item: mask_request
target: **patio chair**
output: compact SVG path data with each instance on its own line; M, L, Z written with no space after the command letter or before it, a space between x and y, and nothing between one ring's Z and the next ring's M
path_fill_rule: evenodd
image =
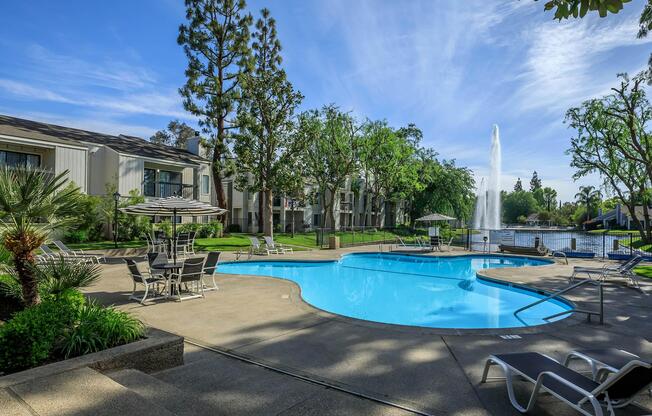
M290 247L286 247L281 244L278 244L274 242L273 237L269 236L263 236L265 243L267 249L273 251L275 250L278 254L293 253L293 249Z
M187 246L186 250L193 255L195 255L196 254L194 250L194 245L197 233L194 231L192 231L188 233Z
M189 253L188 250L188 233L182 233L176 236L178 237L174 243L176 246L177 255L186 258Z
M158 264L164 264L168 263L169 260L167 254L163 252L162 253L156 252L148 252L147 254L147 258L150 269L154 267L155 268L154 266Z
M204 291L219 290L218 286L215 280L214 274L217 268L218 261L220 256L221 252L211 251L213 252L209 252L206 258L204 266L204 278L209 275L212 280L212 286L208 286L203 282Z
M166 282L164 277L160 275L154 275L149 272L144 272L140 271L136 263L133 259L124 259L124 260L128 267L133 283L133 291L129 298L130 299L136 300L143 304L147 299L150 289L154 291L155 296L149 299L152 300L164 298L163 292L159 290L159 285L166 286ZM145 288L145 292L142 298L140 298L135 295L138 284L142 284Z
M450 252L451 250L451 246L454 239L453 235L446 244L441 244L440 247L440 251L445 251Z
M249 236L250 242L251 242L250 251L251 254L259 254L263 255L278 254L278 250L270 250L268 247L264 248L261 246L260 242L257 237L253 236Z
M89 258L95 261L99 264L102 261L106 262L106 258L102 255L98 255L94 254L86 253L82 250L73 250L68 248L62 241L58 240L54 240L53 242L58 249L62 252L69 256L76 257L82 257Z
M496 365L502 368L510 402L519 412L524 413L532 410L540 393L548 392L582 414L590 416L604 416L603 407L604 405L611 416L615 416L614 409L623 407L633 402L635 396L652 383L652 364L634 359L616 372L609 375L601 382L596 381L561 364L555 360L545 355L533 352L492 355L487 359L481 382L487 382L490 367ZM526 408L519 404L514 394L513 381L513 375L521 377L535 385Z
M203 274L205 259L200 257L198 258L194 258L186 259L183 264L180 273L173 273L170 275L172 292L176 289L177 295L176 297L178 301L202 297L204 297L204 291L202 278ZM190 294L182 297L181 288L182 283Z
M165 242L158 240L157 240L153 237L151 233L146 233L144 234L148 247L147 251L150 252L161 252L165 251Z
M638 276L633 270L639 263L643 261L643 256L637 255L628 261L619 265L606 265L602 267L581 267L575 266L572 274L569 278L569 282L572 282L579 273L586 273L589 279L593 279L593 275L598 275L597 280L601 281L605 281L608 276L626 278L632 286L639 289Z

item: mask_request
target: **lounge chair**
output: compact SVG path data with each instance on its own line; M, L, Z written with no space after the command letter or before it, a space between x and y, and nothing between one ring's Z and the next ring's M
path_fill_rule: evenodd
M68 248L63 242L59 240L52 241L58 249L67 255L73 257L83 257L91 259L99 264L102 261L106 262L106 258L102 255L98 255L94 254L86 253L82 250L73 250Z
M133 283L133 289L129 299L138 300L142 305L146 301L150 290L153 290L155 296L150 298L150 300L162 299L166 297L163 292L159 289L159 285L166 286L166 281L164 277L160 275L155 275L150 272L144 272L140 271L136 263L133 259L124 259L124 260L128 267ZM142 298L135 296L138 283L144 285L145 291Z
M219 289L217 283L216 283L214 274L217 268L217 263L218 263L221 252L212 251L207 254L205 262L204 267L203 277L209 276L212 280L212 286L207 286L204 282L203 285L205 291L217 290Z
M260 243L260 242L257 237L253 236L249 237L251 243L250 250L250 254L258 254L265 255L274 254L278 254L278 250L269 249L269 247L263 248Z
M604 281L606 278L611 276L624 278L628 280L633 287L639 288L638 277L633 270L643 259L641 256L637 255L628 261L619 265L606 265L602 267L574 267L573 273L569 278L569 282L572 282L578 274L586 273L589 279L593 279L593 275L597 275L597 280Z
M411 248L421 248L421 249L425 248L421 241L422 240L418 237L415 238L415 242L413 243L406 243L400 236L396 236L399 243L397 245L398 247Z
M267 250L275 251L280 254L291 253L293 253L293 249L290 247L285 247L284 245L280 244L276 244L271 236L263 236Z
M205 259L200 257L198 258L191 258L185 260L179 273L173 273L170 275L171 293L176 289L177 294L176 296L177 300L181 302L183 300L204 297L203 276ZM183 296L181 292L181 287L182 283L187 288L188 295ZM192 288L194 285L194 291Z
M644 361L639 356L623 350L615 348L604 348L600 349L596 349L574 350L568 353L565 358L563 364L568 367L571 362L579 360L583 361L590 366L592 377L594 380L599 381L601 375L617 372L631 361L636 360Z
M545 355L533 352L492 355L487 360L481 382L487 382L490 367L496 365L500 366L504 373L508 395L511 403L519 412L524 413L532 410L540 393L548 392L564 402L582 414L590 416L604 416L602 406L606 406L610 415L615 416L614 409L623 407L631 403L636 395L652 383L652 364L636 359L632 360L619 370L609 375L601 382L596 381L563 365L555 360ZM517 401L514 393L513 380L513 375L520 376L535 385L526 407L521 406Z
M446 244L440 244L440 251L448 251L447 252L451 251L451 246L454 239L454 236L452 236ZM444 249L445 246L445 250Z
M59 259L61 258L67 261L82 262L93 262L93 259L88 257L82 257L68 254L62 251L55 252L46 245L44 244L39 247L43 254L41 256L40 261L44 262L48 260Z

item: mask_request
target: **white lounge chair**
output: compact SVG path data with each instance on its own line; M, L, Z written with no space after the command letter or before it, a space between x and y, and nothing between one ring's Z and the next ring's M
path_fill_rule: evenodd
M45 262L49 260L53 260L62 258L67 261L82 262L88 262L92 263L94 262L92 258L88 257L77 256L69 254L63 251L55 252L46 245L44 244L40 246L40 249L43 253L39 259L38 258L39 262Z
M608 277L619 277L627 279L633 287L639 288L638 277L633 270L643 259L640 255L635 255L633 258L622 264L618 265L606 265L602 267L581 267L575 266L572 274L569 278L569 282L572 282L578 274L586 274L592 280L593 276L597 276L597 280L603 281Z
M89 258L95 261L99 264L102 261L106 261L104 256L95 254L86 253L82 250L73 250L68 248L63 242L59 240L52 241L58 249L62 252L71 257Z
M249 237L251 243L250 252L252 254L259 254L263 255L278 254L278 251L276 250L271 249L267 247L263 248L260 243L260 242L257 237L253 236Z
M400 236L396 236L399 242L397 245L398 247L415 248L424 248L424 246L421 241L420 237L415 237L415 242L413 243L406 243Z
M293 253L293 249L290 247L286 247L281 244L276 244L271 236L264 236L265 243L267 250L274 251L275 251L280 254L291 253Z
M545 355L534 352L517 353L493 355L487 359L481 382L487 382L490 367L496 365L502 368L510 402L521 413L529 412L533 408L540 393L547 392L564 402L582 414L589 416L604 416L603 405L611 416L615 416L615 409L630 405L638 393L645 390L652 382L652 364L636 359L631 360L622 368L603 377L600 373L595 380L573 370ZM520 376L534 385L528 404L524 408L516 399L513 386L513 376Z

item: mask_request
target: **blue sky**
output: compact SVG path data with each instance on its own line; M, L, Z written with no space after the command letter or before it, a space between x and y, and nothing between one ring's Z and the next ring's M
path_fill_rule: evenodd
M500 125L503 151L503 186L510 189L519 175L527 184L533 170L537 170L545 186L557 187L563 200L571 199L580 184L598 184L597 177L574 183L568 157L563 154L573 133L562 124L565 110L585 99L607 93L620 72L636 73L646 65L652 39L636 40L636 20L644 4L640 0L627 4L624 12L605 19L594 18L559 23L543 10L543 1L454 0L420 1L277 0L248 2L254 17L262 6L268 7L277 21L286 70L295 86L305 95L304 110L333 102L360 118L386 119L397 128L413 121L424 131L424 144L474 170L478 178L487 173L492 123ZM111 133L122 133L147 137L175 117L194 125L194 119L183 110L177 90L184 82L185 57L176 42L177 30L185 15L182 0L154 0L94 2L70 0L65 2L34 1L4 2L0 16L0 113Z

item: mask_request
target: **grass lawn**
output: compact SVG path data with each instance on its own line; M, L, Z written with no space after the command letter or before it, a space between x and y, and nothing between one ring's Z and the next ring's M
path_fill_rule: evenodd
M652 279L652 266L639 266L634 269L634 270L638 275Z
M114 248L114 241L101 241L99 242L93 242L79 243L75 244L71 243L66 244L69 248L73 249L90 250L105 250ZM128 242L118 242L118 248L137 248L146 247L146 241L130 241ZM51 247L55 250L56 250L56 247Z

